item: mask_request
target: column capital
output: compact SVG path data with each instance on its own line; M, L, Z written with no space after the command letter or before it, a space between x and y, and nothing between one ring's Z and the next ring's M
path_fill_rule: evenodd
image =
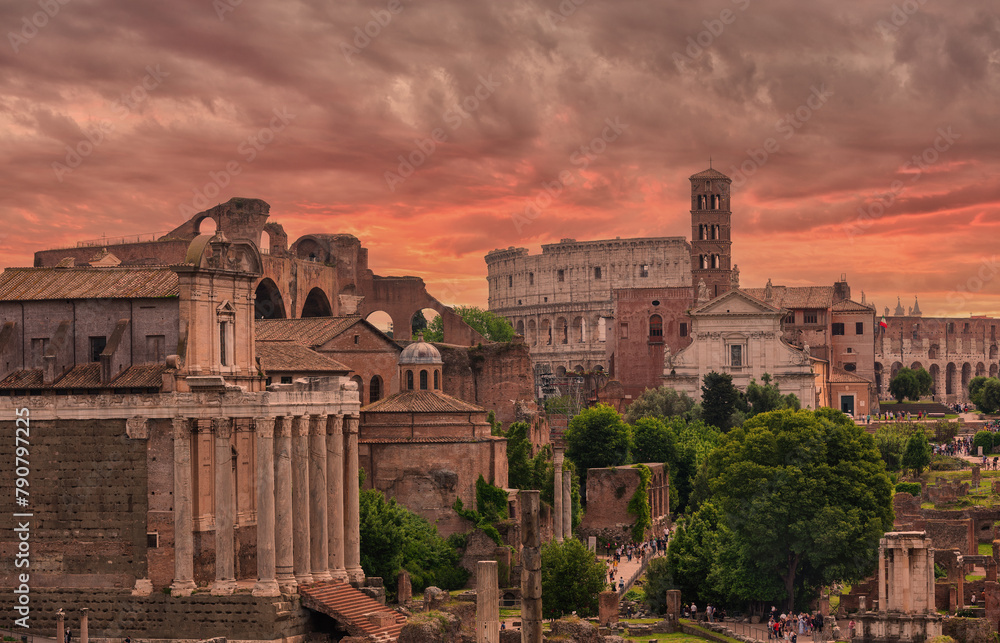
M184 438L192 433L191 421L187 418L181 417L176 417L172 419L172 429L174 438Z
M332 421L327 422L327 434L330 436L339 435L343 435L344 419L344 415L332 415Z
M275 425L274 418L269 416L255 417L255 429L259 436L264 439L271 439L274 437L275 429Z
M564 460L564 449L554 449L553 454L553 463L558 466L561 466Z
M292 429L292 433L293 437L305 437L309 435L310 416L307 414L295 417Z
M216 417L212 419L213 431L218 439L227 439L231 438L233 430L233 422L232 418L224 417Z
M352 415L346 417L345 428L345 433L352 434L357 434L359 431L360 417Z
M327 431L326 427L328 418L328 414L319 414L310 416L310 435L326 435Z
M291 436L292 431L293 417L291 416L281 416L275 428L275 437L282 438L286 438Z

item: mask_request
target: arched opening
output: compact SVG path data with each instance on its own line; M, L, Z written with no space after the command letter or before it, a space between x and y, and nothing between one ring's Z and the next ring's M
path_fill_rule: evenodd
M998 356L998 349L997 345L991 345L989 349L989 360L996 360Z
M325 248L313 239L305 239L298 242L295 249L296 256L300 259L312 262L323 263L328 263L328 254Z
M379 330L391 338L393 337L393 328L392 319L390 315L384 311L380 311L371 312L365 319Z
M547 319L543 319L541 323L541 331L540 344L548 345L552 345L553 341L551 322Z
M538 339L537 334L536 324L535 320L532 319L527 322L527 332L526 341L529 346L533 346L536 345Z
M606 341L606 335L607 325L606 318L602 317L597 320L598 337L598 341L602 342Z
M978 362L975 368L975 376L986 376L986 368L984 363Z
M566 375L567 370L565 366L560 366L556 368L556 375L561 378L565 377Z
M263 254L270 254L270 234L266 231L261 231L260 241L258 245L259 251Z
M936 397L940 392L940 367L936 364L932 364L929 369L930 374L932 379L932 394Z
M438 370L434 370L433 375L433 386L434 390L440 390L441 386L440 385L440 374Z
M967 392L968 388L968 384L971 379L972 375L972 366L968 363L964 363L962 369L961 377L962 377L961 383L963 391Z
M354 375L356 376L351 377L351 381L355 382L357 384L359 397L359 401L363 404L365 399L364 388L364 384L363 379L358 375Z
M662 316L655 314L649 317L649 342L663 342L663 325Z
M258 285L255 291L254 310L254 315L255 319L282 319L286 318L286 314L282 296L276 284L270 278L264 278Z
M566 319L563 316L556 319L556 336L558 344L568 344L568 328Z
M895 378L898 373L902 368L902 364L899 362L894 362L891 367L890 376L890 381Z
M414 390L414 378L412 370L406 370L406 390Z
M319 317L327 317L332 316L333 312L328 297L320 288L316 287L311 290L308 295L303 306L301 318Z
M516 334L520 336L524 337L525 333L525 326L523 320L518 320L515 329Z
M585 322L583 318L578 316L573 321L573 328L572 330L573 342L578 343L582 343L586 341L586 337Z
M420 390L427 390L428 386L428 374L427 370L420 370L419 376Z
M955 363L948 363L946 373L946 395L953 395L957 388L957 369Z
M584 367L581 365L578 365L574 366L574 372L578 374L583 374L584 372Z
M998 376L998 364L995 364L995 363L990 365L989 370L989 377L993 377L994 378Z
M369 386L369 403L377 402L382 397L382 378L375 374L371 379Z
M911 364L910 369L912 370L916 370L922 368L924 368L923 367L921 363L922 362L916 361Z
M411 338L415 341L430 341L444 342L443 329L443 320L439 319L440 315L436 310L429 308L424 308L414 313L411 318Z
M196 227L196 231L198 235L214 235L218 228L218 224L214 218L207 216L197 222Z
M939 346L935 344L936 345L931 345L928 351L928 355L929 359L938 359Z

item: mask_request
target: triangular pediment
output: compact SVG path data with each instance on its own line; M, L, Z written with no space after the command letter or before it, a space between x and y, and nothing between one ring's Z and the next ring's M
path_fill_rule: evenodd
M738 289L733 289L706 303L696 308L691 311L692 316L709 315L733 315L762 314L769 315L780 314L780 309L749 295Z

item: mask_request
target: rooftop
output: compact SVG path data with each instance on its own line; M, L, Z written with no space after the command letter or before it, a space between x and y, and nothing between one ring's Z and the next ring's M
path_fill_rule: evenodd
M178 296L178 278L176 273L168 267L141 268L101 267L51 268L7 268L0 275L0 301L88 299L104 299L171 298Z
M352 369L340 362L310 349L307 346L294 341L263 341L257 340L255 344L256 355L264 372L328 372L349 373Z
M772 286L772 299L766 300L766 288L744 288L745 292L758 299L774 306L789 309L817 309L830 308L833 304L834 291L833 286L804 286L800 287Z
M440 413L484 413L485 409L474 404L469 403L438 391L424 390L416 390L412 391L403 391L380 400L362 408L363 412L407 413L415 412Z

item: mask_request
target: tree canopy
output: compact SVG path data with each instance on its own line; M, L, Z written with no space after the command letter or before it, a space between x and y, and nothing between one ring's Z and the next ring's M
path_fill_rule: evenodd
M889 393L901 404L905 398L917 402L921 397L929 394L933 388L933 380L930 374L922 367L912 370L903 366L889 383Z
M713 371L705 375L702 387L702 417L705 422L726 431L742 423L743 418L746 408L743 394L732 384L732 376L727 373L718 373Z
M571 420L564 436L567 447L566 455L576 464L580 473L581 483L585 489L587 469L621 465L629 463L631 435L629 427L613 407L603 404L598 404L592 407L585 409Z
M552 541L543 544L541 550L541 566L543 605L543 613L546 618L557 618L575 611L579 617L595 616L598 612L598 596L606 586L607 573L606 566L575 537L560 543Z
M762 377L762 384L758 384L753 378L748 385L745 394L747 407L746 416L750 417L762 413L776 410L787 409L798 410L801 406L800 401L795 394L782 395L777 383L772 384L770 374L764 373Z
M634 424L642 417L654 417L665 418L679 416L689 419L697 419L700 415L700 408L686 393L677 391L669 387L663 386L655 389L647 389L627 407L624 420L630 424Z
M970 398L976 406L979 411L983 413L993 414L1000 411L1000 379L996 378L987 378L979 376L970 380L969 386Z
M912 432L907 441L901 464L904 469L912 471L914 476L918 476L929 466L932 452L928 439L923 429L919 428L918 430Z
M496 314L491 311L472 306L455 306L452 310L462 318L464 322L475 330L486 339L493 342L508 342L512 340L515 334L514 328L507 319ZM423 341L432 342L445 342L444 333L443 317L438 315L425 328L420 331Z
M643 417L632 426L632 461L637 462L662 462L667 465L670 481L670 505L673 512L683 512L687 510L694 477L699 467L719 442L721 431L699 420L687 421L679 417L667 418Z

